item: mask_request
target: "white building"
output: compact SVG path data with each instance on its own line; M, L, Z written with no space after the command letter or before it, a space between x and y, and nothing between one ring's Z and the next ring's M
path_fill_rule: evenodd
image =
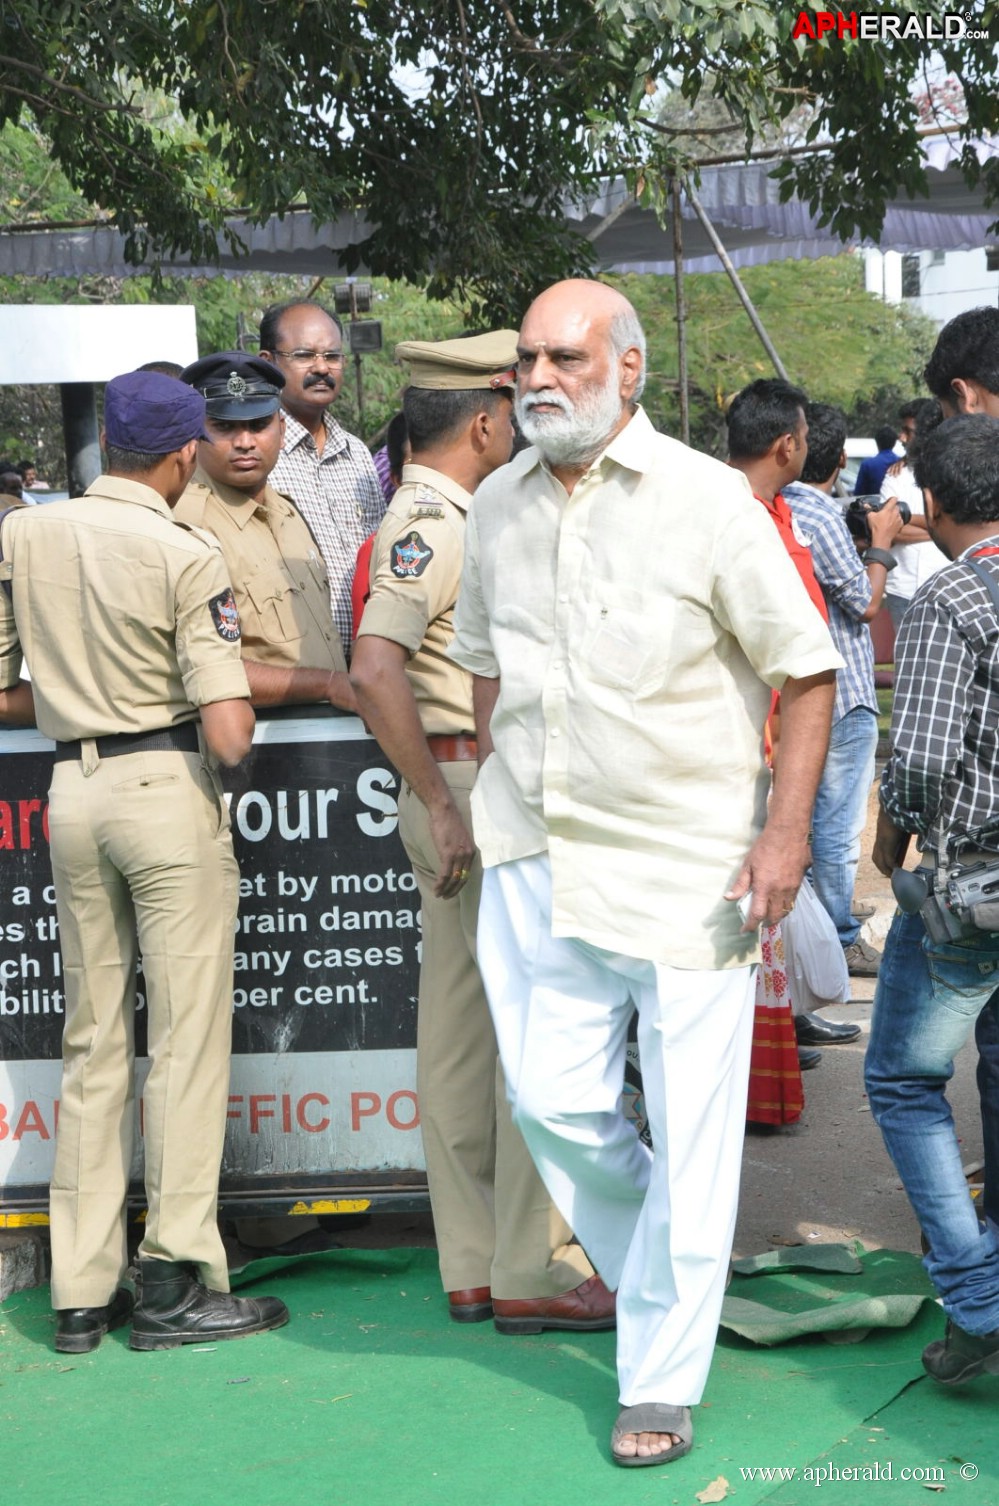
M999 244L998 240L995 249L918 251L914 252L881 251L871 248L863 248L866 290L891 303L903 303L924 313L940 327L958 314L972 307L999 304Z

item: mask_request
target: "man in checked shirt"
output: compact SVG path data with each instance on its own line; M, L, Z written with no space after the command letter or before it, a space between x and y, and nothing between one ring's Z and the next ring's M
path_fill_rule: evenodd
M312 300L297 300L267 308L260 324L260 355L277 366L285 378L282 399L286 423L282 450L271 476L272 486L290 496L309 525L323 555L327 571L333 617L348 658L352 639L351 589L359 547L378 527L387 506L371 455L362 440L346 431L329 411L342 389L344 364L342 325L336 316Z
M978 412L949 419L928 437L915 469L931 537L951 561L922 586L910 604L897 639L891 756L883 774L874 862L888 876L903 863L912 834L923 852L922 867L929 883L941 856L949 864L999 861L999 768L996 757L996 729L999 724L999 619L990 591L973 566L982 566L999 586L999 419ZM946 1089L957 1053L981 1017L995 1034L999 1004L999 933L975 931L959 941L933 941L920 915L897 912L888 936L879 975L865 1073L870 1106L930 1247L925 1262L948 1317L947 1334L924 1349L924 1368L945 1385L999 1372L999 1229L991 1217L981 1222L968 1194ZM988 1065L980 1080L986 1145L995 1134L996 1100Z

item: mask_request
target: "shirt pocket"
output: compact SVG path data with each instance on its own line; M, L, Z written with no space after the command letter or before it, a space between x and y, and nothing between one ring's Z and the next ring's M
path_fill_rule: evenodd
M306 631L305 604L300 591L282 572L271 569L257 572L246 581L243 588L252 607L259 633L264 640L273 644L287 644L301 639Z
M587 612L581 640L581 658L585 675L596 683L638 697L654 694L664 686L669 675L674 603L665 598L645 607L637 607L631 602L625 604L606 596L591 603Z

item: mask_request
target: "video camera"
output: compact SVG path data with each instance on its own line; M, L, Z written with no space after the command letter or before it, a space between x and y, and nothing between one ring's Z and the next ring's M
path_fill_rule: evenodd
M844 516L851 535L861 549L872 547L872 539L869 522L869 514L881 510L886 504L886 499L877 494L862 494L851 499L845 509ZM911 509L902 499L896 499L899 513L904 526L911 521Z
M949 868L945 877L926 868L910 871L895 869L890 882L900 909L907 913L919 913L930 937L937 945L970 939L984 932L999 933L999 860Z

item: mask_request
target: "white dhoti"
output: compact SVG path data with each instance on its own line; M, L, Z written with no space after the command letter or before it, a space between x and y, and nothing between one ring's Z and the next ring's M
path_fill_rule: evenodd
M515 1118L549 1192L609 1287L617 1291L619 1401L692 1405L700 1400L712 1359L737 1210L755 994L753 966L697 972L619 955L573 938L552 938L551 879L547 856L533 856L486 869L479 915L478 954ZM654 1152L648 1152L621 1108L628 1026L636 1009L644 1095Z

